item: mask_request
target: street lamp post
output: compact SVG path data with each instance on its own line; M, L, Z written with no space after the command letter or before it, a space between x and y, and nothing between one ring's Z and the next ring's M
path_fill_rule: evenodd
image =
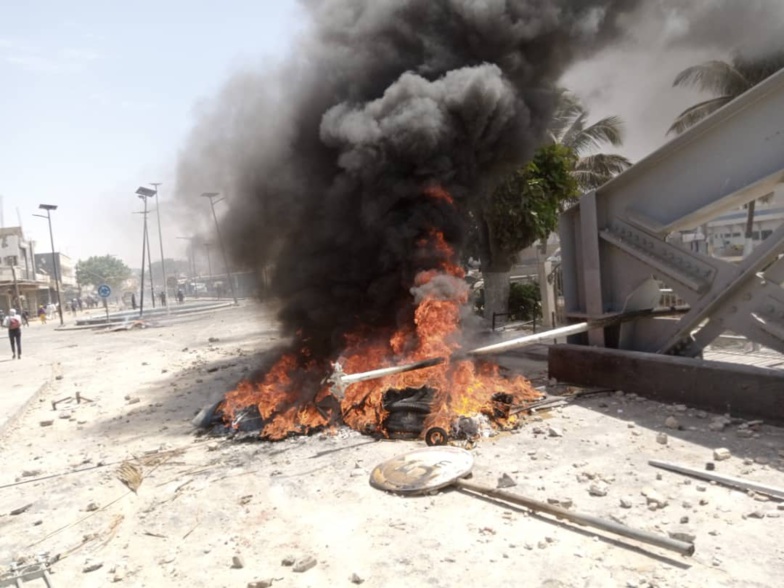
M166 272L165 265L165 261L162 236L162 230L160 216L159 193L159 186L163 183L159 182L153 182L149 184L155 187L153 192L156 200L156 212L158 227L160 252L161 258L161 264L163 279L164 304L168 314L169 310L169 298ZM136 191L138 195L142 190L149 191L147 188L141 187Z
M40 204L38 208L46 211L46 216L42 215L33 215L48 219L48 223L50 236L50 243L52 251L52 262L55 280L58 308L58 312L61 326L64 325L59 284L59 273L58 266L56 261L51 220L51 211L58 209L57 205L45 204Z
M147 243L148 239L147 224L147 216L148 212L147 207L147 198L152 196L139 193L138 196L144 201L144 209L143 213L144 222L143 237L142 241L143 245L142 252L141 277L140 298L140 312L139 317L143 317L144 297L145 263L147 255Z
M205 197L209 199L218 237L224 263L233 298L235 305L238 304L238 301L232 276L229 267L224 243L215 211L214 204L223 200L223 198L216 200L214 199L219 196L219 193L212 192L202 193L202 197Z

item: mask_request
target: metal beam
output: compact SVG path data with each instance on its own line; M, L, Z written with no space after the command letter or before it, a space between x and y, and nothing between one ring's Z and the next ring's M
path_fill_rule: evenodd
M732 208L770 193L777 183L784 182L784 69L752 89L594 192L585 195L581 202L562 216L561 230L566 312L572 322L589 322L623 310L626 302L653 277L669 285L692 309L679 321L639 321L619 339L619 344L634 350L695 355L725 330L737 331L762 344L784 352L784 262L776 262L784 249L784 227L767 239L740 265L691 251L665 240L670 232L695 227ZM591 344L604 344L595 337Z

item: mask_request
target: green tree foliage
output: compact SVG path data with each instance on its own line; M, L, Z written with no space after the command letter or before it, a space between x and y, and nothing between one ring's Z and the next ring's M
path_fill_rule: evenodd
M560 212L567 203L575 199L579 193L578 183L573 173L577 158L573 150L565 145L551 144L538 149L533 160L506 178L496 189L480 211L474 214L478 227L478 243L484 271L504 272L510 269L515 255L539 239L544 239L556 228Z
M510 288L509 299L509 310L510 314L509 319L512 321L530 321L535 318L542 318L541 305L541 291L538 282L531 282L529 283L512 283Z
M131 276L131 270L122 260L110 255L103 256L93 256L85 260L80 260L76 265L76 276L77 282L80 286L91 285L97 286L104 283L116 288L120 286L122 282Z
M690 67L680 72L673 82L673 86L692 87L709 94L713 96L688 108L679 115L667 132L680 134L784 67L784 51L764 55L751 57L736 54L728 61L714 60Z

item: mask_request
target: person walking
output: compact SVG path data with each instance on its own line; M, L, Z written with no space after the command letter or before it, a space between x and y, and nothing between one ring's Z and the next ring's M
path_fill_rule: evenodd
M9 314L3 321L3 327L7 328L12 351L12 359L21 359L22 348L21 345L21 319L16 313L16 309L10 309Z
M23 326L28 327L29 327L29 312L27 309L23 309L21 313L22 322Z
M38 317L41 323L42 324L46 324L47 320L47 313L43 305L39 305L38 312Z

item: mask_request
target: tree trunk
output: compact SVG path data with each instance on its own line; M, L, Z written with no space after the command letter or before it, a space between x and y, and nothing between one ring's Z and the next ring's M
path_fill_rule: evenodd
M753 226L755 214L755 209L756 201L753 200L747 204L747 215L744 247L743 256L745 258L753 251Z
M508 308L510 285L509 281L512 267L511 257L506 253L494 237L492 227L483 219L479 224L480 232L480 256L482 273L484 284L484 309L483 316L487 327L492 327L493 314L503 314L508 313ZM503 316L499 320L503 320L507 317Z
M484 286L484 318L488 325L492 327L494 314L500 314L505 315L508 311L508 307L510 288L510 279L511 271L504 272L483 272ZM506 316L501 316L496 318L496 325L503 324L507 318Z

